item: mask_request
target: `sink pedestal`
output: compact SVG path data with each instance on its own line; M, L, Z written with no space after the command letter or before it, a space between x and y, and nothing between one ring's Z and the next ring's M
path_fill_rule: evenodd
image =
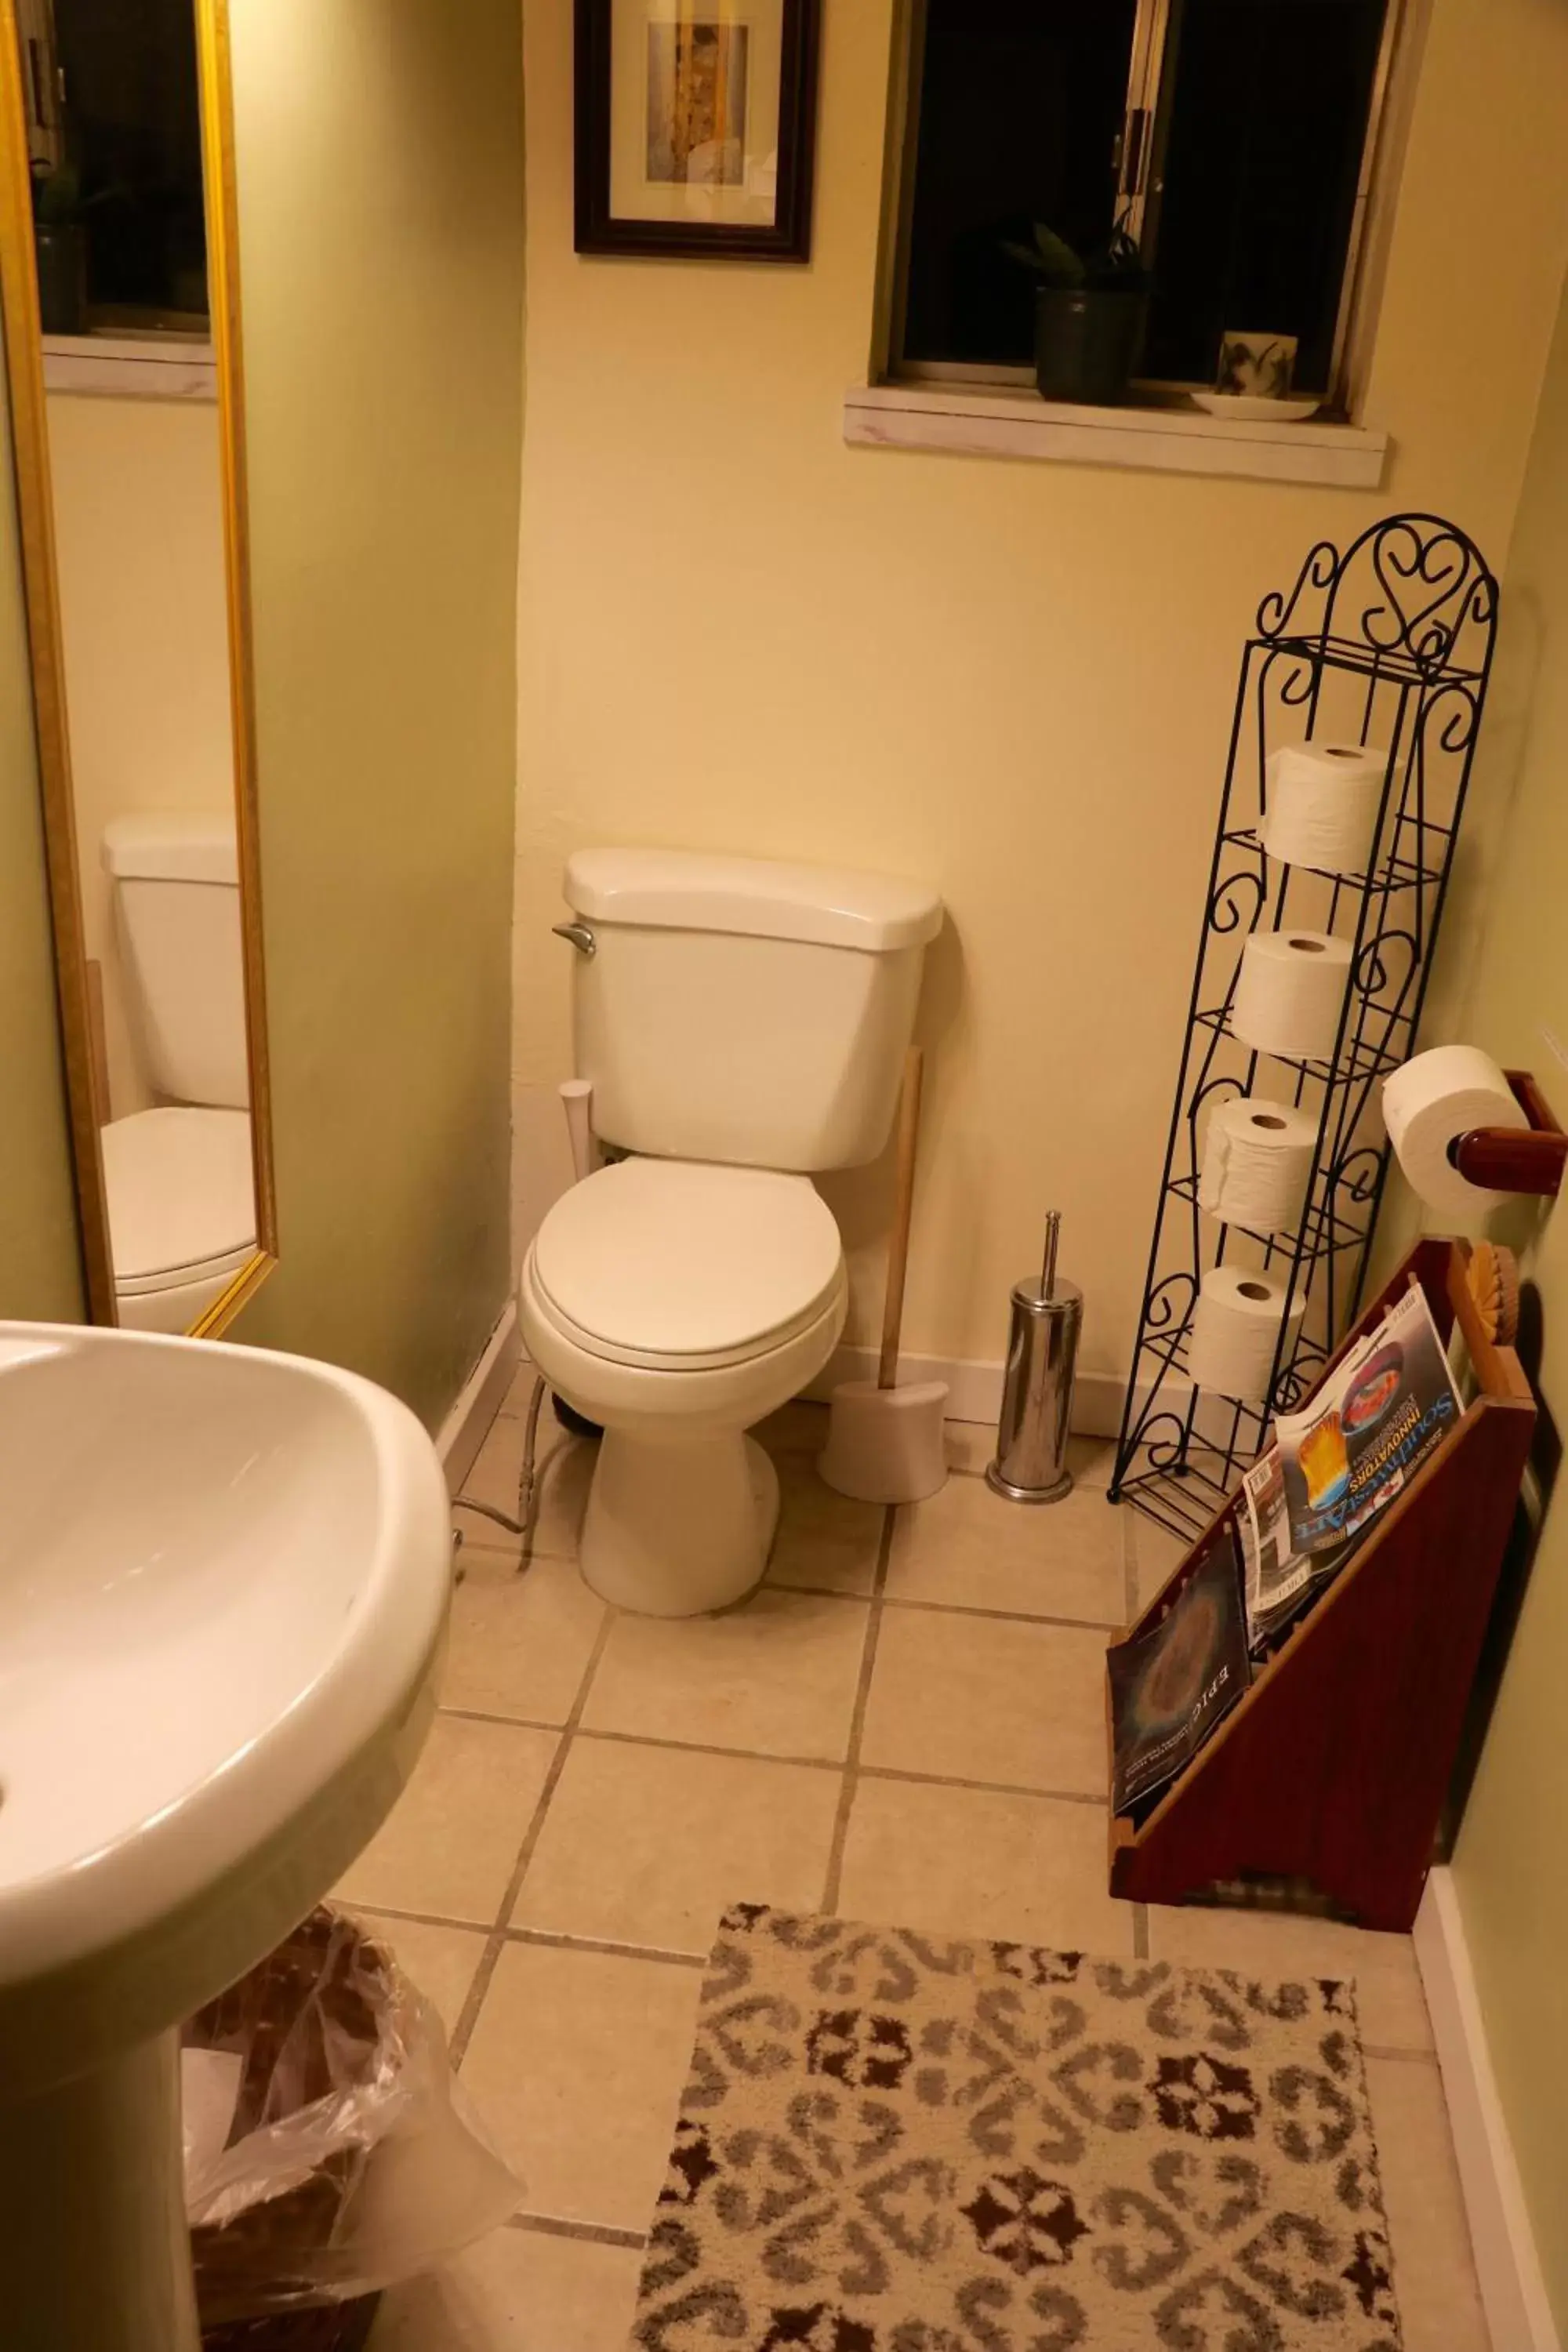
M178 2037L171 2032L133 2049L100 2071L16 2103L0 2095L0 2332L6 2352L199 2352L200 2342L184 2200Z

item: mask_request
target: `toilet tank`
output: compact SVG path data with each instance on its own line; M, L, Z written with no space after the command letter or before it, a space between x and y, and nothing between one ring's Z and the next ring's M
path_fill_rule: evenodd
M619 849L579 852L568 861L563 893L584 934L574 963L574 1028L578 1074L594 1086L593 1125L602 1138L634 1152L805 1172L860 1165L878 1157L890 1130L916 1008L925 947L942 926L942 902L928 887L892 877L678 852Z
M113 880L121 949L133 1000L133 1016L149 1080L161 1095L174 1102L247 1108L248 1079L236 828L226 814L178 814L123 815L105 826L102 862Z

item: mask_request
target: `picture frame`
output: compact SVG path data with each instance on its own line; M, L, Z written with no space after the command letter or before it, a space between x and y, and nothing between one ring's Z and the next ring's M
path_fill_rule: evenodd
M578 253L805 263L810 259L822 0L575 0L575 247Z

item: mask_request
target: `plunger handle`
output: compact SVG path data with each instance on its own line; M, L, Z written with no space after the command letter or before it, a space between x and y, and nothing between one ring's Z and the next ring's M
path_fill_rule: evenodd
M889 1242L882 1337L878 1386L884 1391L896 1385L912 1209L916 1153L923 1072L923 1055L921 1047L911 1046L906 1058L897 1145L897 1188L893 1224Z

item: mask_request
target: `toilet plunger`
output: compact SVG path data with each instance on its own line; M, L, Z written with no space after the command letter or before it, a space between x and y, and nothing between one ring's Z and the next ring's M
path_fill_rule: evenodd
M879 1379L841 1383L833 1390L828 1440L817 1467L826 1484L847 1496L885 1504L919 1501L938 1493L946 1481L944 1431L948 1386L936 1381L900 1387L896 1384L910 1226L922 1074L921 1050L911 1047L906 1062L897 1150L897 1196L889 1249Z

